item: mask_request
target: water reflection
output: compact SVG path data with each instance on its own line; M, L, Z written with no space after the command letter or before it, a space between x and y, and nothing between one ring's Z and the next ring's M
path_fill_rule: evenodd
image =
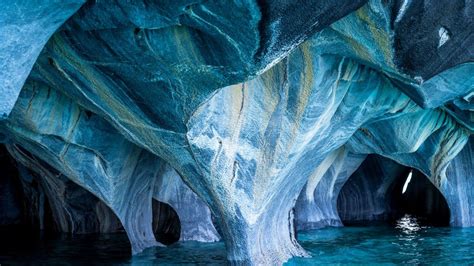
M425 226L421 226L419 223L417 218L410 215L406 214L396 222L396 227L398 230L399 228L402 233L406 235L410 235L419 231L422 229L428 228Z
M312 258L294 258L287 265L318 265L351 264L364 265L368 264L399 265L408 264L463 265L474 265L474 228L423 227L419 224L423 222L411 216L405 216L394 226L381 226L326 228L318 230L299 232L298 237L301 245L312 254ZM0 264L43 265L85 264L90 265L156 265L204 264L219 265L227 263L224 242L210 243L201 243L193 242L177 243L165 248L161 247L148 249L136 256L130 258L130 246L126 234L113 234L73 236L65 234L64 237L51 238L40 236L35 237L34 233L12 230L4 231L0 230Z
M422 263L423 252L422 241L424 240L421 235L423 229L428 228L425 226L421 226L417 218L407 214L396 222L396 228L398 231L398 241L392 243L397 246L398 246L401 251L397 252L407 258L406 263L413 264Z

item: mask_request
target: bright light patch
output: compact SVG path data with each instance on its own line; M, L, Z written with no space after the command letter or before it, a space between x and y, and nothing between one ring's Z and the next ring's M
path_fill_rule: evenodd
M411 180L412 176L412 171L410 171L407 178L405 182L402 190L402 194L404 194L405 193L408 186Z
M438 48L439 48L445 44L450 38L450 37L449 33L447 29L443 27L440 27L439 32L439 38L440 36L439 43Z

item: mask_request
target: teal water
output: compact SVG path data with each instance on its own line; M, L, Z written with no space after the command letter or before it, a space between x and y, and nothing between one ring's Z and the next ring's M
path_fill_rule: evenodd
M380 264L443 264L470 265L474 264L474 228L428 227L418 225L416 219L409 217L404 217L393 226L352 227L330 228L307 232L299 235L299 241L305 249L311 253L312 258L308 259L300 258L294 258L287 265L312 265L316 263L327 264L365 264L369 263Z
M286 265L343 264L445 264L468 265L474 264L474 228L425 227L418 225L417 219L406 217L397 222L395 226L381 226L328 228L298 233L299 242L312 256L312 258L295 258L289 261ZM0 264L41 264L45 265L58 264L66 265L71 264L84 264L145 265L156 264L165 265L188 264L214 265L225 264L225 251L223 242L205 244L196 242L178 243L165 248L152 248L134 257L129 256L129 245L124 234L93 235L77 236L62 235L54 237L47 237L35 234L19 234L12 229L7 232L0 230Z

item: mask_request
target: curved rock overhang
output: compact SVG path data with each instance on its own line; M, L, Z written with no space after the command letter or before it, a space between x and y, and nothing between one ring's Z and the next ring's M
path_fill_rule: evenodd
M2 169L9 169L9 175L3 176L0 184L3 193L0 202L2 206L0 217L0 226L11 226L28 231L37 229L51 233L59 232L77 234L122 232L124 228L115 213L101 200L82 187L76 184L46 163L23 148L17 145L7 145L6 149L2 144ZM159 242L168 245L180 240L190 240L189 237L194 237L192 229L203 229L200 224L192 228L188 238L180 237L181 227L180 218L174 209L165 203L153 199L153 231ZM192 205L187 208L182 206L177 206L190 212ZM205 241L205 237L201 239L192 238L196 240ZM180 201L179 204L190 203L190 202ZM199 215L198 210L195 210L195 215ZM204 216L208 213L204 212L200 215Z
M449 225L450 219L450 210L447 202L441 191L432 184L429 179L420 172L392 161L385 158L370 155L357 171L349 178L342 188L338 197L337 206L338 212L344 225L364 225L371 224L375 222L384 222L393 223L406 215L410 215L417 218L420 224L439 226L445 226Z
M455 4L467 14L445 23L435 55L425 59L417 57L416 64L408 65L405 59L411 56L413 43L404 30L414 31L427 27L427 37L420 47L431 53L433 40L430 15L439 12L457 12L457 8L442 10L442 5L432 1L423 6L409 2L372 0L359 9L363 2L345 1L336 5L322 1L294 5L278 1L250 1L202 2L196 1L160 6L143 1L133 5L119 1L109 6L104 2L89 2L52 37L40 55L9 117L0 125L4 142L14 143L45 161L68 178L91 192L112 209L124 226L131 241L134 254L157 243L152 231L152 198L161 197L156 192L157 174L164 161L177 171L184 181L209 207L226 244L229 261L248 263L280 263L293 256L307 256L295 239L293 206L304 186L309 199L319 199L313 193L330 168L336 174L339 160L348 154L379 154L421 171L438 187L447 186L446 168L463 148L472 132L472 73L471 42L462 43L472 32L471 27L459 28L454 37L452 27L470 22L472 7ZM408 23L412 12L424 13L419 21ZM455 51L460 41L465 49L465 56ZM456 57L446 61L442 55L455 53Z
M81 7L85 0L47 1L24 1L6 0L2 2L2 12L0 15L0 55L1 62L0 67L0 95L2 95L0 102L0 120L5 119L10 113L16 101L22 87L45 44L57 29L72 15Z

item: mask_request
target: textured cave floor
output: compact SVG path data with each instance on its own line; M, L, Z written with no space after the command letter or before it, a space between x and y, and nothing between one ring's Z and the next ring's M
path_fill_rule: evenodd
M310 252L313 258L294 258L286 264L291 265L338 264L363 264L368 262L386 264L474 264L474 228L432 227L418 225L409 218L409 226L384 224L365 226L354 226L304 231L298 232L298 238L303 247ZM78 235L73 237L67 234L51 235L11 228L0 228L2 239L0 246L0 263L13 264L20 264L49 265L53 264L70 265L82 264L93 265L111 264L116 265L172 265L183 264L216 265L226 264L226 254L223 242L207 243L190 242L182 243L177 243L165 248L161 247L148 249L132 258L128 252L130 247L125 234Z

